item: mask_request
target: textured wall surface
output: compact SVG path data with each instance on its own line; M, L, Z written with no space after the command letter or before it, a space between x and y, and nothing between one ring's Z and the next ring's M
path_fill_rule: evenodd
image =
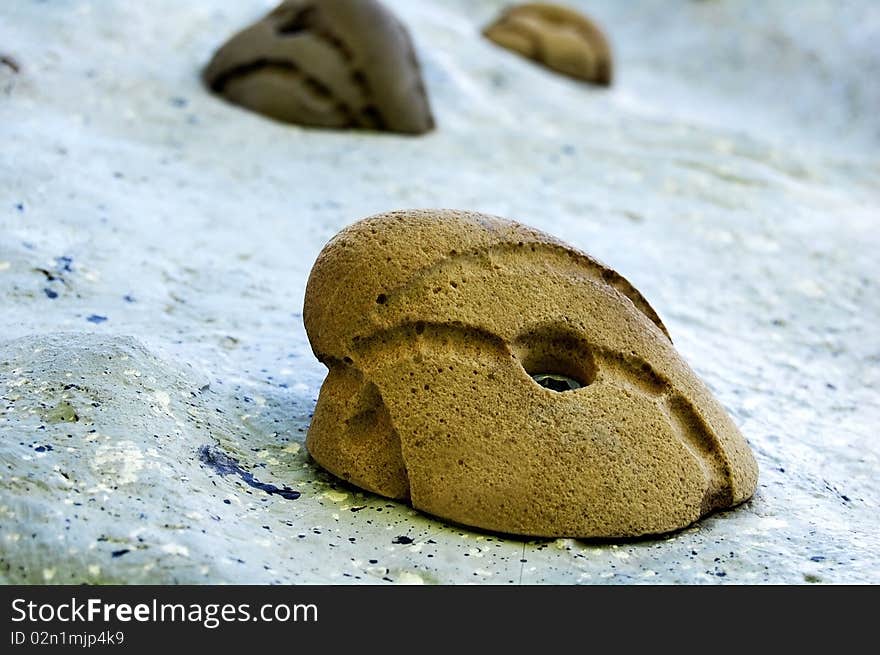
M604 26L615 50L615 86L605 91L557 76L484 40L478 32L503 5L495 1L387 0L412 32L437 121L436 132L417 138L304 129L272 122L211 97L199 83L199 70L224 39L268 10L270 2L21 2L0 6L0 53L18 64L0 63L0 578L6 582L626 583L879 582L880 268L880 119L880 9L872 2L756 2L575 2ZM547 230L608 263L631 281L660 313L681 353L717 395L751 443L761 468L758 493L748 504L661 539L611 544L563 540L516 540L451 526L344 485L312 465L302 444L325 370L310 354L300 316L306 277L321 246L341 227L374 212L407 207L458 207L499 214Z

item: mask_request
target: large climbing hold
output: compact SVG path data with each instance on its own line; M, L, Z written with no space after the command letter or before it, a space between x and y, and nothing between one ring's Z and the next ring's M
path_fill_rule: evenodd
M312 269L305 294L304 321L313 352L329 368L307 436L308 451L328 471L374 493L411 502L417 509L462 524L500 532L549 537L625 537L662 533L685 527L710 512L734 506L749 498L756 488L757 466L748 444L720 404L676 351L661 320L640 293L620 275L591 257L537 230L498 217L448 210L398 211L365 219L343 230L325 246Z
M204 71L204 80L211 90L233 103L284 122L328 128L361 128L415 134L431 131L434 123L412 43L407 30L392 13L375 0L286 0L263 19L235 35L217 51Z

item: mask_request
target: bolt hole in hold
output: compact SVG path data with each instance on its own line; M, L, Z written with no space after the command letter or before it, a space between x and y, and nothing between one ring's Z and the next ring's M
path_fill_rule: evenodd
M565 326L551 325L540 327L519 336L512 344L512 351L528 375L540 386L555 392L573 391L587 386L595 380L596 370L594 358L588 345Z
M539 385L550 390L560 392L575 390L586 386L574 378L554 373L532 373L531 376Z

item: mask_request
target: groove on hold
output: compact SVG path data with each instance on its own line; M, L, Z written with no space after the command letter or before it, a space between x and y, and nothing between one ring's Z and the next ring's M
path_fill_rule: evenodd
M210 82L210 87L214 92L221 93L231 80L249 75L255 72L267 69L274 69L287 72L293 75L299 75L301 72L298 66L292 62L284 60L274 60L266 58L260 58L253 61L241 64L232 68L217 76Z
M302 10L286 19L279 22L276 28L277 33L283 35L293 35L313 28L316 21L316 9L313 7L309 7Z

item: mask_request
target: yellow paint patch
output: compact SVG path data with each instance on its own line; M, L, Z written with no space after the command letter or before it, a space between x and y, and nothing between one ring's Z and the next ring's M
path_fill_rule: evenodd
M138 474L144 467L144 456L134 442L126 440L115 444L103 445L97 448L91 467L101 476L103 482L112 486L128 484L134 482L138 479Z
M398 584L405 585L424 585L425 583L424 579L419 575L415 573L406 571L399 574L397 580Z
M322 496L333 502L343 502L349 498L349 494L341 491L331 490L323 493Z

